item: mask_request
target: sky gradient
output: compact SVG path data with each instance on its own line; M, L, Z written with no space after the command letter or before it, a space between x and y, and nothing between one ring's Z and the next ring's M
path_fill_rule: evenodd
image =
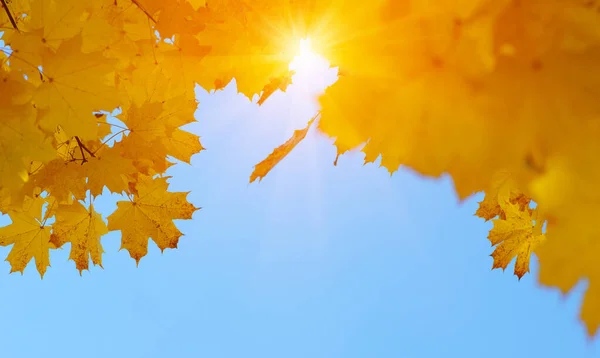
M191 165L179 164L170 170L172 191L190 191L189 200L201 208L192 220L177 222L184 235L177 250L166 250L163 255L153 243L137 269L126 251L119 252L119 234L113 231L103 239L105 270L95 267L81 277L68 257L68 246L54 253L43 281L30 263L24 275L11 274L8 262L0 263L0 281L4 294L0 296L4 324L0 325L1 357L126 357L130 358L175 357L345 358L360 357L596 357L600 352L598 341L588 341L577 314L585 284L566 297L536 284L537 266L533 259L533 270L519 282L511 271L491 270L490 244L486 237L491 225L473 216L481 194L459 203L448 178L428 179L403 168L392 176L374 164L363 166L361 153L345 154L334 168L335 149L331 140L311 129L305 140L260 183L247 184L252 168L312 117L317 109L309 94L326 85L334 75L320 67L316 76L299 78L286 94L277 93L261 108L236 93L234 85L212 95L199 90L198 123L190 124L190 130L198 134L207 150L194 157ZM107 215L115 209L116 195L107 195L96 200L96 208ZM9 248L0 248L5 257Z

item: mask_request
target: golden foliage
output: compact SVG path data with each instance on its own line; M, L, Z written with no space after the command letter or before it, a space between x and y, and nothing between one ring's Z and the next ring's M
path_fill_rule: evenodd
M579 0L523 1L505 0L437 1L433 2L376 0L362 2L332 0L318 2L311 10L312 23L308 30L316 50L339 68L340 78L319 98L322 115L317 128L333 138L339 154L361 147L367 163L379 160L392 173L402 164L428 176L451 175L460 198L485 190L486 196L475 214L495 224L488 237L495 246L493 267L505 268L516 256L515 274L520 277L529 270L529 259L532 252L539 254L540 282L568 292L583 278L591 281L581 313L591 335L600 324L600 267L597 263L600 229L591 223L600 215L600 172L597 155L600 151L600 69L600 2Z
M104 252L100 241L101 236L105 235L108 231L107 227L103 220L101 215L94 211L93 204L87 209L79 202L67 205L63 204L59 205L56 211L56 219L50 241L54 246L58 248L68 242L71 243L71 250L69 258L75 262L76 268L80 271L88 269L90 257L94 265L102 266L102 253Z
M117 210L108 217L108 230L120 230L122 234L122 243L121 247L128 250L131 257L135 259L137 263L147 253L148 239L152 239L162 251L167 248L176 248L178 241L182 234L173 223L173 219L191 219L194 212L199 209L186 201L187 193L179 192L168 192L166 178L153 178L145 176L139 176L136 188L136 192L129 201L119 201Z
M533 210L533 214L527 210L522 210L518 204L504 203L503 208L505 219L500 218L494 219L494 227L490 232L488 238L492 245L497 245L495 251L490 255L494 258L493 268L501 268L504 270L512 260L516 257L514 272L520 279L525 273L529 272L529 263L531 252L546 238L542 233L543 221L537 219L537 211Z
M320 96L321 116L316 128L335 139L338 155L361 146L367 163L377 160L392 173L402 165L429 176L450 175L461 199L481 190L487 193L476 214L494 224L489 237L495 247L494 266L504 268L516 256L515 272L520 278L527 270L532 251L539 255L541 282L567 292L583 278L591 281L581 313L591 335L600 324L600 267L597 263L600 229L590 223L600 214L600 168L596 154L600 151L600 2L584 0L471 0L467 1L227 0L4 0L0 20L5 46L0 57L0 210L10 216L13 224L0 229L0 244L13 246L8 258L14 271L22 271L33 257L42 276L49 265L49 250L70 241L72 258L80 271L88 267L88 258L101 265L100 237L106 232L103 219L93 210L93 198L107 191L128 196L108 220L108 229L122 232L122 244L136 261L146 254L148 237L162 249L175 246L180 235L172 219L189 219L195 210L182 193L168 193L164 173L176 160L190 163L191 157L203 149L197 136L181 127L194 121L196 83L209 90L222 88L234 78L239 91L249 97L258 94L260 104L277 89L284 90L290 81L289 65L300 38L311 37L314 49L339 68L340 79ZM305 137L308 127L300 131L255 168L250 181L263 176ZM120 108L119 125L101 114ZM45 224L55 216L56 224Z
M192 156L203 149L197 136L182 127L193 122L197 104L194 91L196 82L208 89L221 89L235 77L239 91L250 97L259 94L260 105L277 89L285 90L292 78L288 67L303 29L292 25L301 22L281 14L300 14L309 2L199 1L176 0L168 2L151 0L3 0L0 12L0 30L4 44L0 60L0 211L9 214L14 223L1 229L0 245L14 245L8 259L14 271L22 271L33 257L41 276L49 265L49 251L70 242L72 259L80 272L92 264L101 265L102 246L99 239L110 230L121 230L122 245L137 262L146 254L148 238L152 238L162 250L175 247L181 234L173 223L173 219L190 219L196 208L185 200L185 193L168 193L165 172L176 161L190 163ZM94 198L107 192L125 195L130 200L118 202L118 210L108 217L108 226L93 205ZM42 217L40 202L54 204ZM119 108L118 122L106 117ZM23 209L33 201L37 210Z
M265 159L256 165L254 170L250 176L249 182L252 183L257 179L260 181L264 177L283 159L305 138L313 122L318 116L318 114L309 121L305 128L299 130L295 130L291 138L290 138L280 146L274 149L272 153L268 155Z
M319 28L328 35L313 35L313 44L323 38L319 52L332 61L344 75L320 98L322 117L317 127L335 139L339 154L362 145L368 162L381 158L381 164L392 172L402 164L426 175L450 174L460 197L464 198L480 190L487 193L476 214L487 220L495 219L489 238L495 246L494 267L505 267L512 258L517 257L515 272L520 278L527 270L531 251L539 254L540 282L568 292L583 278L591 281L581 313L591 335L600 326L600 268L598 264L600 231L593 223L600 213L600 168L597 155L600 151L600 68L600 4L596 1L564 0L502 1L476 0L459 2L442 0L434 2L398 1L345 2L333 0L326 7L336 15L326 18ZM538 205L533 212L529 204L532 200ZM547 219L546 233L542 235L542 226Z
M38 272L43 276L50 265L49 254L49 250L53 245L50 240L50 226L46 225L47 219L54 214L52 212L56 202L50 199L37 196L34 198L26 197L23 202L20 208L14 208L8 212L12 221L11 225L0 228L0 245L4 246L13 245L7 259L11 266L11 272L23 272L28 263L34 258ZM43 210L47 204L45 212Z

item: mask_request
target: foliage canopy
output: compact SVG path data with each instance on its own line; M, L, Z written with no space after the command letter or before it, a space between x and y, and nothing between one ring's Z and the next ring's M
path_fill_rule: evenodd
M207 90L218 90L235 78L238 91L263 103L271 93L290 84L289 64L300 39L310 37L317 52L339 68L340 79L319 98L321 109L315 127L335 140L339 155L360 147L367 163L379 160L392 173L402 164L428 176L451 175L461 199L481 190L487 193L475 215L494 222L488 238L494 246L492 267L504 269L516 257L514 272L520 279L529 269L529 258L534 251L540 260L540 282L568 293L582 278L590 281L580 314L592 336L600 324L600 245L600 229L591 223L600 215L600 167L597 155L600 151L600 3L594 0L347 1L343 0L2 0L0 27L5 45L0 55L0 211L9 215L13 223L0 229L0 245L13 245L7 259L14 271L22 271L33 258L41 276L47 271L50 251L70 242L72 259L79 271L102 262L101 236L112 230L122 231L122 245L137 262L146 254L149 237L162 249L176 247L181 234L172 220L190 219L197 208L186 201L186 193L169 192L164 172L177 160L184 162L203 149L197 136L180 128L191 122L197 105L194 94L195 83ZM261 178L305 137L314 119L256 167L250 181ZM93 199L106 191L125 195L115 212L105 220L94 210ZM108 122L105 114L119 108L118 123Z

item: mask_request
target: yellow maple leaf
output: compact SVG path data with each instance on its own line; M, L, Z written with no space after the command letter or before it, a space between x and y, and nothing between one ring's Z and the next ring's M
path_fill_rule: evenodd
M104 50L106 55L110 57L118 57L125 54L124 47L135 47L135 41L142 40L152 40L154 36L152 29L152 24L144 13L130 1L126 0L119 1L109 0L103 0L99 1L93 1L86 10L87 17L83 25L82 34L82 50L87 53Z
M104 57L99 53L84 54L81 50L81 34L62 43L55 53L46 53L41 62L44 80L37 90L34 96L34 102L42 110L39 122L42 128L53 134L59 125L70 135L79 137L83 140L89 140L96 139L98 135L98 126L97 121L93 113L102 110L111 110L119 106L118 97L114 90L114 67L115 62Z
M49 256L49 250L55 246L50 242L50 226L45 224L47 219L52 216L54 201L40 196L35 198L27 198L24 202L21 210L10 211L9 215L12 221L10 225L0 228L0 245L3 246L13 245L9 254L7 260L11 265L11 272L23 272L28 263L34 258L37 270L42 278L50 265ZM42 209L48 203L45 214Z
M109 231L121 230L121 249L127 249L131 257L139 264L140 259L147 254L149 237L153 240L162 251L167 248L176 248L180 237L183 235L177 228L173 222L174 219L191 219L193 213L198 209L186 201L187 192L168 192L167 177L154 178L143 176L138 179L136 186L137 193L130 201L117 201L117 210L108 217L108 227Z
M0 105L4 106L21 105L27 104L31 101L35 87L33 84L25 80L23 74L18 71L0 68L0 90L4 93L10 93L10 96L3 96L0 99Z
M199 136L180 129L175 129L170 135L163 138L161 138L161 143L164 147L167 154L168 155L179 160L190 164L192 155L198 153L204 149L200 142Z
M0 154L0 188L5 187L11 189L18 190L29 177L28 173L29 163L33 160L41 162L46 162L52 159L55 155L50 141L38 127L35 123L35 118L36 112L34 108L28 105L13 105L0 102L0 146L2 150ZM0 93L10 93L11 87L4 87L0 81Z
M68 135L64 131L61 126L57 126L57 127L54 133L55 145L58 157L66 161L74 159L75 152L78 148L78 144L74 138Z
M598 266L600 229L595 223L600 214L600 192L598 188L600 177L597 154L600 149L600 128L597 122L591 121L583 125L571 126L561 131L563 142L552 147L552 152L545 165L546 171L532 183L532 191L540 208L544 210L544 215L548 217L547 240L536 252L540 263L539 280L542 284L555 287L565 294L572 290L581 280L587 280L589 285L583 299L580 316L585 325L590 336L595 335L600 325L600 266Z
M285 143L274 149L272 153L268 155L265 159L256 165L254 170L250 176L249 182L253 183L258 177L259 181L264 177L284 158L304 139L313 122L319 115L318 114L310 120L305 128L299 130L295 130L291 138L288 139Z
M52 161L44 165L33 174L30 181L25 185L32 188L38 187L52 195L59 203L70 202L73 196L79 200L85 199L86 191L86 179L83 170L83 166L78 163L72 162L67 162L59 158Z
M280 90L284 92L291 83L292 81L292 76L295 72L291 71L286 74L282 76L271 79L269 83L265 85L261 94L257 102L258 105L262 105L276 90Z
M462 199L474 192L483 190L495 172L504 168L520 179L529 168L522 164L532 148L535 131L529 113L537 112L536 117L554 117L565 112L548 110L549 98L555 98L557 103L566 103L565 98L577 101L579 97L548 83L561 83L561 66L568 66L572 71L577 65L548 58L549 72L536 70L539 58L546 55L539 41L514 33L513 18L521 27L533 30L536 13L549 13L558 16L567 6L556 2L543 8L539 2L529 3L525 9L507 1L491 3L484 1L454 3L443 1L434 6L428 3L408 6L403 2L380 1L346 4L340 1L334 14L324 20L323 31L333 31L339 40L318 49L346 74L320 98L323 117L318 127L335 139L340 153L367 143L363 150L369 159L381 156L381 164L393 172L401 165L406 165L425 175L438 176L446 172L452 175L458 193ZM519 47L519 56L503 56L499 48L505 42ZM584 96L584 83L597 80L579 78L579 71L575 70L580 81L569 90ZM557 89L552 95L538 88ZM584 66L582 57L571 58ZM313 44L318 48L320 40Z
M57 49L62 42L76 36L81 30L84 24L82 18L86 5L90 2L85 0L78 1L36 0L31 0L29 5L30 9L27 13L23 20L23 26L18 29L22 32L34 32L39 29L39 37L38 41L48 46L53 49Z
M162 143L162 139L156 139L152 141L148 142L143 141L137 142L133 140L134 136L126 136L122 142L122 151L121 152L124 157L131 159L133 164L139 173L146 175L161 174L165 173L167 169L175 164L166 159L167 154L166 149Z
M170 156L189 163L191 156L203 149L200 144L198 136L180 129L177 127L194 121L192 107L196 103L183 100L180 96L171 100L164 103L154 103L147 102L139 107L134 105L130 108L124 121L127 125L129 132L122 142L122 152L127 158L131 158L136 168L146 174L150 174L149 169L162 174L171 164L164 158ZM179 106L173 108L174 103Z
M11 50L9 57L11 70L21 72L27 76L29 82L41 82L41 75L38 66L41 65L43 55L47 50L47 46L41 41L42 31L37 29L36 31L26 32L19 31L9 32L3 36L3 39Z
M505 171L501 171L496 174L491 184L487 189L484 199L479 203L479 207L475 213L475 215L481 217L487 221L499 216L504 220L506 217L501 204L501 203L508 202L519 205L520 210L524 210L529 207L531 199L520 191L516 186L515 182L511 177L510 173Z
M29 77L29 80L38 82L39 72L38 66L42 65L42 59L45 53L53 53L64 41L72 38L78 34L83 26L84 10L89 1L84 0L80 1L33 0L27 1L18 0L15 10L12 6L8 7L9 11L2 11L10 14L16 20L11 26L7 26L8 31L5 36L7 44L11 47L11 68L20 70Z
M210 73L201 66L210 50L208 46L201 44L194 36L185 34L176 37L172 44L164 42L159 43L157 58L156 62L161 65L161 67L173 87L186 92L190 95L194 95L194 83L198 82L201 77ZM152 63L149 62L150 68L152 68Z
M81 167L87 178L86 188L90 191L91 195L96 196L101 195L104 187L115 193L120 193L127 190L127 176L134 174L136 170L131 159L121 155L121 143L119 142L112 147L102 148Z
M250 98L264 89L272 79L286 76L289 72L288 65L292 61L298 41L306 35L296 18L301 8L300 2L280 1L255 1L218 0L206 2L206 6L211 12L211 20L207 24L205 29L197 34L200 45L209 47L210 51L200 64L200 71L195 80L204 88L208 90L220 88L235 78L238 91Z
M28 179L28 166L31 161L47 162L52 159L54 155L50 140L36 125L36 111L30 103L35 87L24 79L22 74L15 71L6 71L0 68L0 93L10 94L10 96L0 96L0 146L2 150L0 154L0 187L6 187L16 190Z
M205 7L206 5L206 0L187 0L192 6L195 10L199 9L201 7Z
M121 74L119 86L123 89L123 95L121 99L125 104L123 113L126 115L132 106L138 107L138 110L149 103L162 103L164 112L171 114L168 117L176 117L180 120L174 122L183 124L193 122L193 115L198 105L195 95L190 97L189 91L194 89L192 86L182 87L179 83L175 83L167 73L167 71L154 63L151 65L144 64L140 66L135 66L133 70ZM145 52L140 52L140 56L147 55Z
M50 209L44 217L23 208L34 200L36 209L49 192L75 212L61 217L54 228L64 242L69 228L81 233L89 226L69 224L77 217L100 217L82 209L73 198L101 194L103 188L133 195L132 202L122 201L110 221L111 228L122 231L123 245L137 261L147 252L147 238L153 238L161 248L174 247L181 234L171 220L190 217L195 208L186 202L184 193L168 193L165 179L148 177L168 170L171 157L189 163L193 154L203 149L196 135L181 128L194 120L196 82L207 90L219 89L235 79L238 91L262 104L271 93L288 85L289 63L301 38L311 37L313 48L339 69L340 79L319 98L322 115L318 129L335 139L338 155L361 146L367 163L381 158L381 165L392 172L405 165L426 176L450 175L461 199L477 191L487 192L475 215L495 222L488 239L494 244L494 267L505 267L516 256L515 272L521 277L526 271L533 248L540 259L540 281L568 293L582 278L590 280L581 315L592 335L600 324L600 271L596 246L600 231L593 223L600 214L600 173L598 169L600 94L600 15L593 1L535 0L411 1L273 0L5 0L0 15L1 35L8 47L1 49L0 71L0 210L15 217L13 224L0 230L2 244L14 244L8 258L15 271L22 271L33 256L41 274L46 270L48 225L25 226L53 215ZM306 134L308 128L295 132L291 139L256 166L249 181L264 177ZM73 255L100 263L97 240ZM124 126L109 122L96 111L121 108ZM543 235L537 213L548 220L547 234ZM105 231L98 220L95 238ZM532 200L539 204L534 212L529 206Z
M75 262L76 268L81 274L82 270L89 270L89 260L91 259L93 264L102 267L102 255L104 251L100 242L100 238L109 231L101 216L95 211L92 204L87 210L80 202L76 201L69 205L62 204L57 207L56 214L56 221L53 225L50 240L55 247L60 248L66 243L71 243L71 249L69 258Z
M538 215L536 210L533 211L533 216L528 210L524 210L517 204L508 203L502 204L506 219L498 218L493 220L494 226L488 236L492 246L496 246L495 251L490 255L494 258L493 269L502 267L503 271L516 256L516 261L514 270L514 274L520 278L529 271L529 266L530 256L537 246L545 240L545 236L542 232L544 220L538 220Z
M156 25L156 29L163 38L172 38L175 34L180 35L194 35L204 29L205 24L209 17L208 13L198 7L195 9L191 3L186 0L175 0L170 2L168 6L162 6Z

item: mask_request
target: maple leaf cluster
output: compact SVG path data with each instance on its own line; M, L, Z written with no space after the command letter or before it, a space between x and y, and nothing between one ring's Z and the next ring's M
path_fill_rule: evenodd
M41 276L50 265L49 252L70 242L70 256L79 271L88 269L89 261L101 266L103 249L99 239L109 231L120 231L122 246L138 262L146 254L150 237L161 250L176 247L182 234L173 223L174 219L190 219L197 208L188 202L185 193L168 191L166 170L177 161L190 163L191 156L203 150L198 136L185 130L184 126L194 121L196 83L207 89L220 89L236 77L239 91L250 97L261 93L260 104L277 89L286 89L291 73L288 69L290 55L264 26L267 13L274 18L283 10L266 3L254 5L236 1L220 1L104 0L3 0L0 15L1 40L5 43L0 53L0 212L10 215L12 223L0 229L0 245L12 245L8 258L12 271L22 272L33 258ZM125 200L118 202L116 211L105 219L94 210L93 200L104 193L122 194Z
M319 99L321 107L317 129L334 138L339 156L352 149L360 149L365 155L365 163L379 162L391 173L405 165L426 176L450 175L461 200L477 192L486 192L475 215L494 223L488 237L493 247L493 268L505 269L516 258L514 273L520 278L528 272L531 254L535 252L539 259L541 283L568 292L582 279L590 281L580 315L592 336L600 325L600 230L592 223L600 214L600 160L600 2L593 0L534 0L406 1L376 0L363 2L331 0L320 1L311 9L313 21L308 29L314 49L339 68L339 78ZM290 140L257 166L257 170L281 160L280 155L291 149L305 136L298 130Z
M179 0L166 2L161 0L3 0L0 15L1 38L5 45L0 53L0 211L10 216L13 223L0 229L0 245L13 245L8 258L12 271L23 271L33 257L42 277L50 264L48 251L71 243L70 257L80 272L89 267L89 261L100 266L103 250L99 239L109 231L121 231L122 246L137 262L147 253L148 239L152 239L160 249L175 248L182 234L172 222L176 219L190 219L197 208L186 201L186 193L169 193L165 172L176 161L190 163L191 157L203 149L197 136L182 127L194 121L196 84L207 90L221 89L235 78L239 92L249 97L259 94L258 104L262 104L275 90L285 90L293 73L288 69L300 31L279 31L293 22L280 14L300 14L306 7L302 1L258 2L229 0L221 1ZM94 209L93 199L107 192L121 194L127 199L117 203L118 209L104 220ZM116 119L106 113L116 114Z
M189 163L191 156L202 150L198 137L181 127L194 121L196 83L208 90L222 88L235 78L238 91L250 97L259 94L259 105L278 88L284 90L290 81L289 65L299 38L310 36L314 49L339 69L339 78L319 99L321 108L315 128L334 139L339 155L356 148L365 153L365 164L377 161L392 173L402 165L428 176L450 175L461 199L481 190L487 193L475 215L494 222L488 238L494 247L492 267L504 269L516 257L514 272L520 279L529 269L530 255L535 252L540 261L540 281L568 293L581 279L590 280L581 315L592 335L600 324L600 229L591 223L600 215L600 167L597 155L600 151L600 2L593 0L487 0L451 1L382 0L360 1L334 0L2 0L0 23L5 43L0 71L0 210L10 215L13 224L0 229L0 244L13 246L8 258L14 271L22 271L33 256L41 275L49 264L49 250L71 243L71 256L79 270L87 269L89 260L101 265L100 237L110 230L121 230L122 244L136 261L146 254L149 237L162 249L176 246L180 234L172 220L189 219L196 208L185 200L185 193L168 193L164 172L177 160ZM306 136L313 119L256 167L250 181L263 177ZM107 191L126 195L106 223L93 207L93 198ZM119 108L118 124L102 114Z
M404 1L378 0L358 2L332 0L319 3L319 24L312 28L313 47L340 69L339 79L320 96L321 115L317 128L334 139L339 155L354 148L365 153L365 163L379 162L392 173L402 165L429 176L451 175L460 199L483 190L486 194L476 215L494 222L488 238L494 246L493 267L504 269L516 257L515 274L520 278L528 271L530 255L535 252L539 259L541 283L568 292L582 279L590 282L580 314L591 336L600 325L600 230L594 222L600 215L600 30L600 2L593 0L534 0Z

